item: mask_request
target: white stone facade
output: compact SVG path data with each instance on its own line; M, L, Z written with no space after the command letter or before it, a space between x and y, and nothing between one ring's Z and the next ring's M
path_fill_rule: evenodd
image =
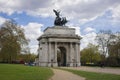
M39 62L38 60L39 66L53 67L62 66L80 66L80 41L81 37L75 34L75 29L73 28L64 27L60 26L53 26L55 27L50 27L44 30L44 34L38 38L39 44L39 50L38 48L39 56Z

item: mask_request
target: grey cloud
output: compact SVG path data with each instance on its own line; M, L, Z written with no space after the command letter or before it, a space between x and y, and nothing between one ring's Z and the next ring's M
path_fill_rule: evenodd
M76 13L76 17L79 18L83 19L81 18L88 18L86 19L92 18L101 14L111 7L115 6L116 5L120 4L120 1L118 0L98 0L91 2L92 1L81 3L76 4L78 5L71 5L73 4L70 5L65 7L64 10L65 12L66 10L66 14L71 14L72 12Z
M21 0L21 8L26 9L31 9L44 8L48 7L52 5L52 0Z
M7 5L9 6L3 5L5 6L1 5L1 7L0 11L3 11L3 9L7 10L3 12L9 13L11 9L11 13L16 11L17 12L21 11L20 12L24 11L28 14L34 16L34 15L38 16L40 15L45 16L45 15L49 16L53 16L54 12L52 15L51 13L53 8L57 9L57 8L61 10L63 15L71 17L74 19L76 18L79 19L90 19L100 15L110 8L120 4L120 0L90 0L86 2L83 0L68 0L70 1L64 0L15 0L17 1L11 0L15 4ZM2 4L1 1L0 4ZM7 1L9 0L5 0Z

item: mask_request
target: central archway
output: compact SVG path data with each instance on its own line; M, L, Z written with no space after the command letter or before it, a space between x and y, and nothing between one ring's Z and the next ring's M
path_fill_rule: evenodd
M58 47L57 54L57 60L58 66L66 66L66 49L63 47Z

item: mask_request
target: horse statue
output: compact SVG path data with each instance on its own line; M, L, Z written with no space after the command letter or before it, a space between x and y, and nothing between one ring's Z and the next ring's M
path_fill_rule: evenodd
M62 17L61 19L60 15L60 11L56 10L53 9L54 12L56 16L54 23L54 25L61 26L65 26L65 24L69 21L65 18L67 17Z
M63 17L61 22L64 27L65 25L68 21L66 18L67 17Z

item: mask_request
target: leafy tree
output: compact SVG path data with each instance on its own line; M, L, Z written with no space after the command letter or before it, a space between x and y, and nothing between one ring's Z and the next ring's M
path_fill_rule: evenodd
M38 55L28 53L26 54L19 54L18 56L18 60L21 60L27 62L34 62L34 61L37 56Z
M25 45L29 44L28 43L25 37L23 29L19 26L17 25L15 21L11 20L7 20L0 28L0 48L1 46L0 55L2 57L0 57L3 62L10 62L14 60L16 60L18 53L19 55L22 49L22 46Z
M114 40L110 43L108 47L109 51L109 55L107 59L107 64L110 66L120 66L120 33L119 32L115 34L114 33L115 37Z
M115 37L113 33L112 32L108 30L108 31L101 30L97 35L96 39L98 43L102 53L104 56L105 58L107 56L108 52L108 47L110 43L114 38Z
M110 31L103 31L103 30L99 32L97 36L97 40L100 48L101 50L102 56L101 54L102 61L105 65L112 66L114 65L115 66L120 64L120 33L119 32L117 33L113 33Z
M96 46L92 44L88 44L88 46L81 51L81 62L85 64L88 63L96 63L100 61L101 59L100 54L98 50L98 46Z

